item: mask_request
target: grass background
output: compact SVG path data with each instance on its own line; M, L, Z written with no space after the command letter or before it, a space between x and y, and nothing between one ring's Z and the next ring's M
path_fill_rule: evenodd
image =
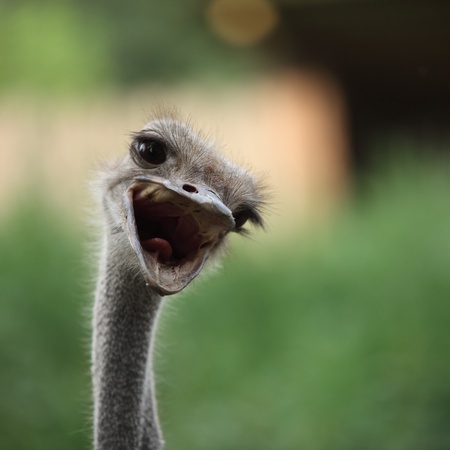
M377 179L361 197L352 200L327 227L280 236L258 235L256 241L234 246L221 271L199 282L178 298L168 298L158 335L158 399L168 449L315 450L450 450L450 342L449 338L450 250L450 183L446 172L433 165L400 167ZM87 233L40 200L18 204L16 212L3 219L0 240L0 449L11 450L68 450L90 448L88 322L84 313L91 301L91 280L95 271L86 255Z

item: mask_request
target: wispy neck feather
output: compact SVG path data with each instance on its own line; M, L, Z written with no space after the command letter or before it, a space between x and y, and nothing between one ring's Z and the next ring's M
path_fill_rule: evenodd
M111 239L107 239L101 265L94 310L94 330L92 354L92 363L94 398L94 442L95 450L158 450L162 448L162 444L153 392L152 361L152 343L161 297L147 286L142 276L138 276L133 264L129 264L127 256L112 251Z

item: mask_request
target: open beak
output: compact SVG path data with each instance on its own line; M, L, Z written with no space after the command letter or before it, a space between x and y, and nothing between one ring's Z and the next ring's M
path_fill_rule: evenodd
M146 278L146 282L161 295L169 295L180 291L199 273L211 252L223 238L235 225L231 211L226 207L215 193L205 187L186 183L175 184L159 177L137 177L125 193L124 200L127 235L140 263Z

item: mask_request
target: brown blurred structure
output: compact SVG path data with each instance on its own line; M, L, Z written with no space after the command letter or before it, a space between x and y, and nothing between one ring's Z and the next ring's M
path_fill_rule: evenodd
M281 0L277 2L281 17L280 24L276 32L266 44L268 50L280 63L302 67L317 67L334 75L343 88L348 104L352 161L357 169L366 167L371 161L370 151L377 139L399 133L404 133L420 147L431 145L439 148L442 143L449 143L450 136L450 2L446 0L364 0L292 1Z
M177 105L182 112L188 112L200 126L212 131L233 155L263 174L270 186L274 186L274 220L297 227L301 220L324 214L345 197L354 175L369 167L375 154L399 148L385 143L393 136L407 137L408 143L422 150L450 148L450 0L212 0L198 5L209 28L224 41L239 47L251 47L250 53L266 52L278 70L262 72L250 80L239 79L238 83L186 83L162 87L158 84L67 101L16 93L3 97L0 107L0 207L15 200L9 193L16 193L34 183L43 188L45 195L76 212L75 199L80 196L96 162L124 152L128 145L128 133L145 123L153 107L160 103ZM285 216L296 216L296 221L284 220Z

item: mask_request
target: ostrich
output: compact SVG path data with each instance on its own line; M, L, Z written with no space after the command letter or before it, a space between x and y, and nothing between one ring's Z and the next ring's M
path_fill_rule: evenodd
M159 450L164 447L156 410L152 365L152 351L155 327L163 297L177 293L198 275L207 259L219 255L230 232L245 233L244 223L249 222L257 226L263 226L261 211L264 201L262 186L245 170L229 161L217 151L214 145L192 129L189 124L171 114L157 116L140 131L133 135L128 155L124 159L109 164L102 169L96 186L103 212L103 241L93 315L92 366L94 409L94 446L96 450Z

